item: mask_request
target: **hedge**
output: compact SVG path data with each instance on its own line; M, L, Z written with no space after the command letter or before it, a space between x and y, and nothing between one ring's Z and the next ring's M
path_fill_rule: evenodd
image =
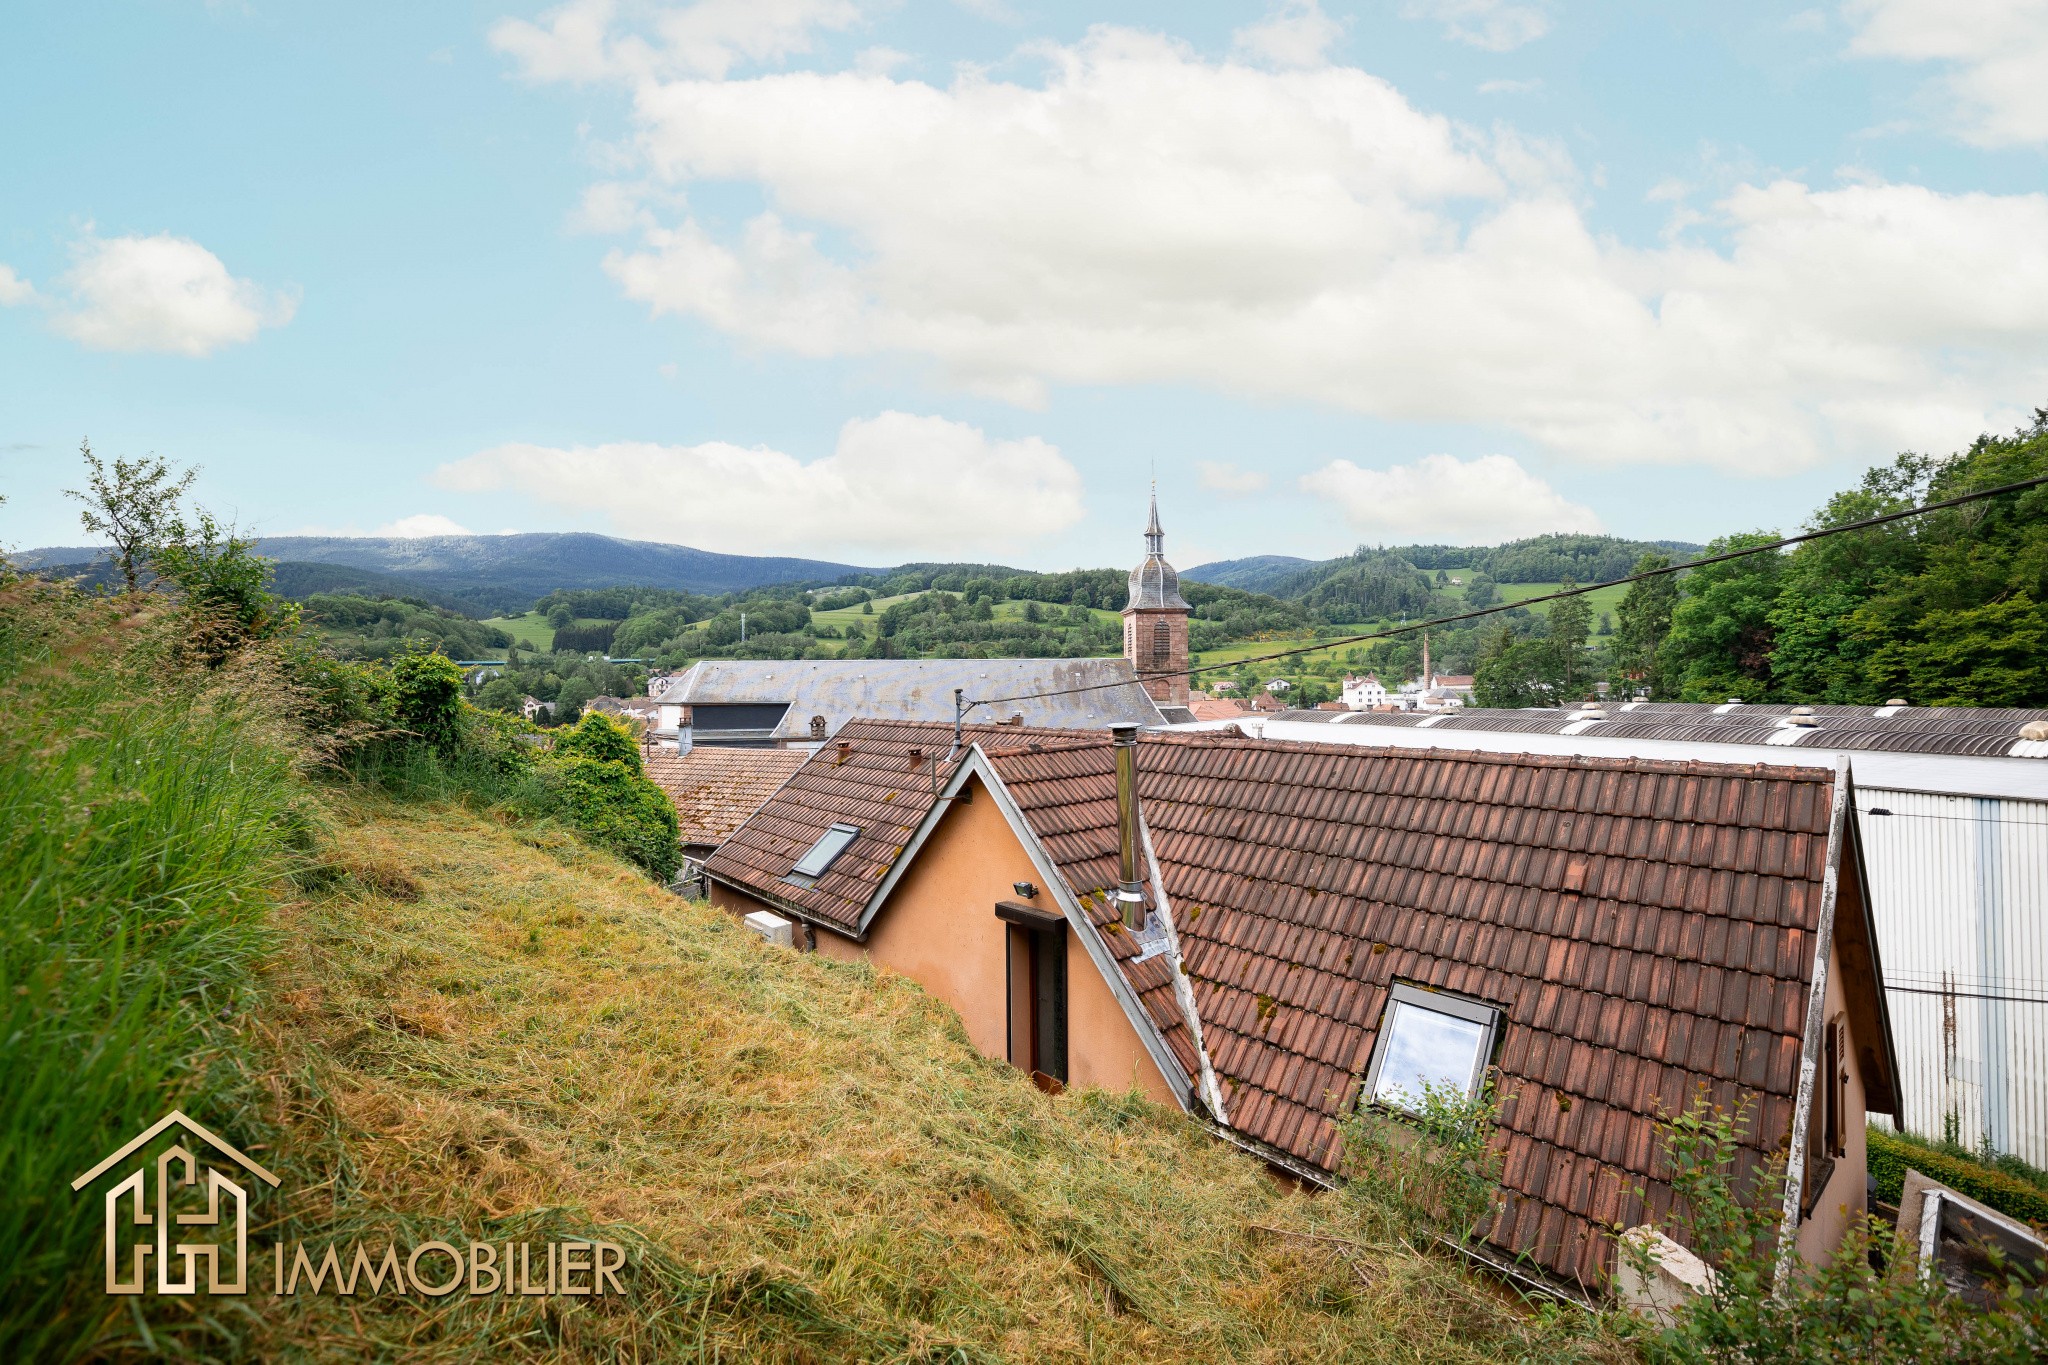
M1975 1161L1903 1140L1887 1131L1868 1129L1868 1169L1876 1181L1878 1199L1895 1205L1899 1202L1907 1169L1917 1169L1925 1175L2000 1212L2036 1225L2048 1225L2048 1193L2028 1182Z

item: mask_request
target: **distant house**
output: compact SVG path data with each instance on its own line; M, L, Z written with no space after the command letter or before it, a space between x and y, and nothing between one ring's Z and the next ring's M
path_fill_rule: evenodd
M1250 711L1260 713L1279 713L1288 709L1285 703L1281 702L1272 695L1262 694L1251 699L1247 706Z
M1288 679L1276 677L1267 681L1263 686L1269 694L1280 695L1292 690L1293 685Z
M808 756L804 750L776 748L758 749L704 746L683 753L653 746L645 752L645 772L670 798L677 811L680 841L685 855L700 860L712 853L800 767Z
M1345 676L1340 700L1350 710L1373 710L1388 703L1388 693L1380 679L1375 674L1369 673L1361 676Z
M1494 1253L1594 1290L1605 1288L1619 1228L1671 1223L1674 1199L1657 1124L1699 1095L1752 1113L1739 1158L1747 1170L1789 1157L1785 1227L1798 1254L1816 1259L1837 1245L1866 1205L1865 1113L1896 1115L1899 1086L1850 779L1829 769L1302 745L1210 732L1140 734L969 727L954 754L952 726L861 721L847 724L706 862L713 901L739 913L767 910L792 921L799 946L899 969L955 1008L976 1047L1034 1073L1043 1086L1138 1087L1309 1183L1329 1183L1345 1166L1340 1121L1360 1106L1407 1112L1425 1082L1474 1096L1493 1077L1504 1166L1497 1210L1482 1230Z
M651 698L635 697L622 698L608 697L596 697L584 706L585 713L594 712L606 715L626 725L637 735L642 735L656 727L658 720L659 705Z
M552 716L556 708L555 703L541 701L530 695L522 697L520 705L522 716L529 722L537 721L542 715Z
M1238 685L1234 680L1226 679L1222 679L1211 682L1207 688L1211 696L1234 693L1238 690Z
M674 679L659 699L658 738L686 749L701 745L808 748L828 741L853 717L952 722L957 688L975 706L966 718L972 721L1095 728L1125 722L1151 726L1194 719L1185 705L1162 709L1147 692L1130 660L1117 658L1066 659L925 659L703 660Z
M1189 708L1197 721L1232 719L1245 715L1248 709L1245 703L1235 698L1219 698L1195 694L1190 697Z

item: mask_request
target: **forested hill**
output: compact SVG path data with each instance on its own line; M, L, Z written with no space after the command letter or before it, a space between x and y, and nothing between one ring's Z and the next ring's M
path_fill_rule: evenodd
M1594 582L1623 577L1643 554L1660 553L1682 560L1700 553L1700 545L1678 541L1644 541L1585 534L1549 534L1491 546L1414 545L1358 548L1352 554L1318 562L1274 554L1206 564L1183 571L1182 577L1309 603L1350 598L1379 605L1389 589L1362 584L1362 580L1381 580L1399 568L1429 571L1471 570L1499 583Z
M525 533L501 535L460 535L417 538L280 536L259 538L256 550L267 557L292 563L340 565L405 579L408 593L422 587L480 610L480 614L522 611L537 598L561 589L610 587L625 584L706 593L723 593L794 581L826 581L880 570L812 559L718 554L683 546L622 539L590 533ZM26 568L84 563L104 553L90 548L52 548L22 552L11 557ZM324 590L370 586L335 583Z

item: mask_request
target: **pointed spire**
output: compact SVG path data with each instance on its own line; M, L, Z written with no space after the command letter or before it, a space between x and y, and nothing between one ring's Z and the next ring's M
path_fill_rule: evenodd
M1163 556L1163 533L1159 520L1155 480L1152 484L1149 522L1145 533L1148 556Z

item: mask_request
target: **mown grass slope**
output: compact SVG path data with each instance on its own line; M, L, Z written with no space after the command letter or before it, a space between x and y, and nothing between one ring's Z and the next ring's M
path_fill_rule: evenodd
M251 1039L271 1074L291 1236L505 1236L526 1229L602 1229L634 1253L627 1302L266 1299L231 1351L271 1358L961 1360L1560 1360L1608 1352L1579 1310L1536 1314L1489 1282L1394 1245L1363 1248L1357 1271L1328 1246L1259 1229L1358 1237L1344 1201L1285 1190L1258 1165L1135 1095L1080 1092L1052 1099L970 1047L953 1014L904 978L767 946L709 907L680 901L564 835L449 808L434 810L351 797L336 804L332 845L304 894L278 911L283 949L269 968Z

